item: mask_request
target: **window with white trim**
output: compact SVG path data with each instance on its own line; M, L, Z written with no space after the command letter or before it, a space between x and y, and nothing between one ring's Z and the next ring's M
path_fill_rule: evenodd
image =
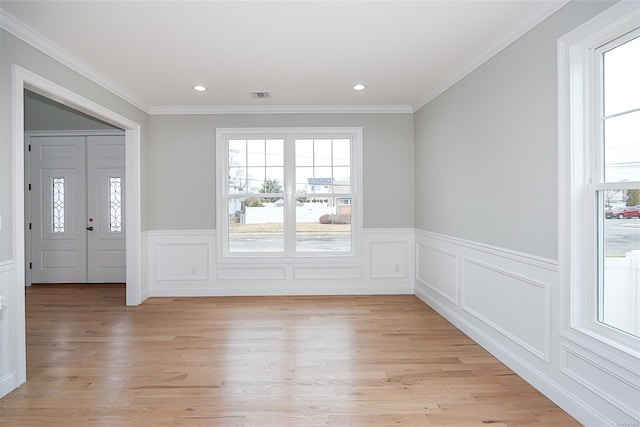
M559 40L560 145L561 191L560 208L561 279L568 284L566 296L570 327L609 345L622 349L634 357L639 357L640 339L640 229L640 197L640 77L640 11L631 4L620 4Z
M597 259L597 318L600 323L640 338L640 262L640 28L613 40L596 49L594 53L597 66L595 75L598 86L594 92L595 103L594 108L598 121L594 120L596 131L591 138L592 167L590 173L589 197L593 197L598 214L596 231Z
M361 179L362 133L360 128L251 128L247 129L217 129L217 172L218 236L221 255L227 258L249 256L310 256L315 255L352 256L357 254L360 231L362 227Z

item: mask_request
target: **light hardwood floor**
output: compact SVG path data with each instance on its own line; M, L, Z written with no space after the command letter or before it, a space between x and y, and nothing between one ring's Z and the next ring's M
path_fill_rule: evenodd
M0 401L0 426L329 426L389 425L414 426L573 426L577 422L414 296L187 298L151 298L138 307L126 307L124 287L95 286L33 286L27 290L27 328L28 382Z

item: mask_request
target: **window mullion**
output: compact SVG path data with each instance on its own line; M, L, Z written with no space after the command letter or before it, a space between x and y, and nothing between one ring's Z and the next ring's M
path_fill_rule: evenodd
M220 175L227 178L222 182L218 182L218 191L221 195L222 205L221 211L226 213L230 204L231 198L229 190L229 167L230 163L229 156L229 138L225 137L220 145L222 148L217 151L217 166L225 173ZM221 232L223 237L221 245L219 245L219 249L226 255L229 251L229 226L227 216L218 214L217 223L218 232Z
M294 137L288 135L285 139L284 155L285 157L284 185L285 197L285 218L284 222L285 242L285 254L290 255L296 253L296 216L295 183L295 148Z

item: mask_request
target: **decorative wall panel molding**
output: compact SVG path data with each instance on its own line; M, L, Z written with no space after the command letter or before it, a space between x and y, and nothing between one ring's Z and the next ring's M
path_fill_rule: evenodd
M321 280L344 279L363 279L363 273L361 265L349 266L340 265L336 266L305 266L293 265L293 276L294 280Z
M422 243L416 243L416 280L452 303L457 305L459 303L458 256L453 252Z
M264 258L236 258L229 260L219 259L216 250L216 230L169 230L145 232L143 240L147 245L146 274L148 278L150 296L207 296L230 295L295 295L378 294L413 294L414 265L413 261L414 229L365 229L362 236L362 256L349 259L336 257Z
M549 360L550 321L550 303L549 284L555 282L557 269L553 261L545 262L539 258L528 259L524 254L474 243L416 230L416 289L423 288L430 299L435 298L484 332L489 333L506 347L520 353L522 349L542 360Z
M557 261L416 229L415 237L416 269L415 295L560 406L586 425L636 425L640 420L640 365L630 363L609 351L606 355L600 350L578 345L576 338L562 335L559 267ZM457 301L451 297L452 282L458 277L459 297Z
M543 360L547 360L549 352L550 309L549 288L548 284L472 259L464 257L462 267L464 280L462 304L464 310ZM503 303L509 301L508 305Z
M265 266L255 267L249 269L243 266L219 266L217 269L217 280L262 280L266 281L271 280L286 280L287 277L286 266L275 266L271 267Z
M371 278L382 279L400 278L403 279L408 278L408 267L407 260L412 258L410 256L411 249L406 240L400 241L392 241L394 240L384 241L380 240L378 241L370 242L369 248L370 258L370 270L369 274Z
M587 387L600 397L608 402L629 417L640 419L640 406L638 406L640 395L640 377L636 369L635 373L626 371L622 373L614 371L615 367L606 367L592 358L587 357L576 349L562 345L562 371L571 378Z
M210 254L210 245L206 242L190 242L186 241L182 242L177 242L168 243L162 242L156 242L153 248L157 262L155 264L155 280L160 281L197 281L210 280L210 268L209 264Z

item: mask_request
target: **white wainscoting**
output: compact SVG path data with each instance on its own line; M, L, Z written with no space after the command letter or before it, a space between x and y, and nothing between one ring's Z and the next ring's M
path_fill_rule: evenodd
M561 369L564 374L587 389L595 396L588 404L593 408L602 408L602 412L613 412L608 408L613 408L617 413L614 418L617 425L640 425L640 366L626 363L611 355L603 357L591 351L587 346L583 347L579 343L564 340L561 344Z
M626 365L611 355L604 357L561 336L562 303L559 288L559 267L556 261L416 229L415 234L416 278L415 295L434 309L561 407L587 426L622 425L636 425L640 416L640 383L639 366Z
M0 399L18 386L18 377L16 355L14 352L16 343L16 300L15 295L17 291L15 284L15 263L11 261L0 262L0 296L3 296L2 307L0 310Z
M558 285L558 261L546 259L421 230L415 230L416 256L416 275L415 295L430 306L534 386L572 414L589 411L581 403L574 400L558 381L559 369L553 368L553 374L549 370L552 358L551 290Z
M459 316L480 332L500 333L496 338L504 345L521 355L529 353L546 362L549 358L550 320L550 288L557 279L557 264L553 261L524 255L418 230L416 234L416 295L432 306L443 307Z
M454 253L437 247L433 245L416 242L416 281L426 286L431 290L455 305L459 304L459 284L458 273L459 257Z
M464 279L462 306L464 310L539 358L548 361L549 356L550 304L549 294L550 284L470 258L463 257L462 272ZM509 305L503 302L509 300Z
M362 256L348 259L319 257L314 258L284 259L280 258L219 261L216 251L216 230L158 231L146 231L142 239L146 243L147 263L146 277L149 285L149 296L308 295L373 294L413 294L414 267L413 263L414 229L366 229L363 233Z

